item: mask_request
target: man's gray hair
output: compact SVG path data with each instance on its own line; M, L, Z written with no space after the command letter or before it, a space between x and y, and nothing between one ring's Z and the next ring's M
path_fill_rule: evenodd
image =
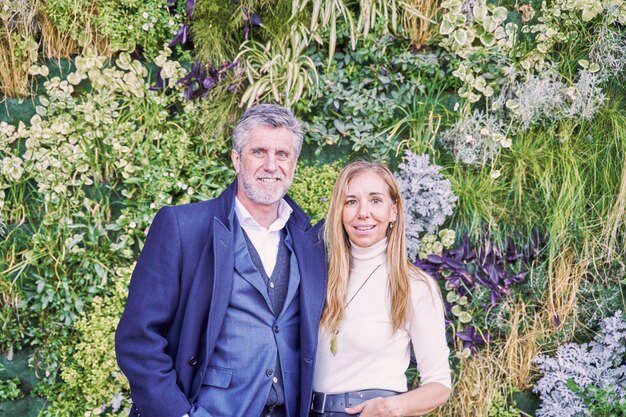
M238 122L234 129L232 138L233 142L233 147L237 153L241 155L243 146L248 139L252 130L258 127L286 128L291 132L293 139L293 144L297 158L301 151L303 139L303 132L300 123L290 110L281 106L273 104L260 104L247 109Z

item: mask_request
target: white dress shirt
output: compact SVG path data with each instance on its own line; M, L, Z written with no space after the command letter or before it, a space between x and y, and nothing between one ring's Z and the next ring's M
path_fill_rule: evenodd
M235 212L240 224L253 244L261 259L264 268L267 275L271 276L275 266L280 240L280 232L285 226L293 210L285 200L281 198L278 209L278 218L267 228L260 225L237 198L235 200Z

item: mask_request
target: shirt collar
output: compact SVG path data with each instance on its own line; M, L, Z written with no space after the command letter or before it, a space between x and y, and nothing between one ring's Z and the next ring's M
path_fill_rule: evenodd
M267 229L260 225L258 223L240 201L236 196L235 199L235 212L242 227L247 227L266 230L270 232L281 230L287 222L293 210L287 202L283 199L280 200L278 210L278 217Z

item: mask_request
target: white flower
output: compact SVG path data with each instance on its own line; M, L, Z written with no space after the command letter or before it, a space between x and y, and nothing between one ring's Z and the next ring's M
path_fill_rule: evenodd
M150 25L146 23L145 22L142 26L142 28L144 31L148 31L150 29Z
M496 179L500 177L501 175L501 170L493 170L490 175L490 176L492 179Z

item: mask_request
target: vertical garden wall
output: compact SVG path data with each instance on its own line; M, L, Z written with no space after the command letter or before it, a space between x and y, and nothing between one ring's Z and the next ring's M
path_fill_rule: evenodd
M229 159L231 127L246 107L255 103L276 102L293 108L305 127L305 146L291 194L316 219L323 219L334 180L344 162L362 157L390 164L402 185L407 212L410 259L439 280L445 301L455 385L450 401L432 414L440 416L626 416L626 103L626 1L618 0L489 1L485 0L313 0L309 1L221 0L0 0L0 353L0 415L88 416L126 414L130 404L128 383L114 361L113 333L124 305L129 278L152 219L160 206L212 199L235 178ZM410 383L419 384L419 375L409 368Z

